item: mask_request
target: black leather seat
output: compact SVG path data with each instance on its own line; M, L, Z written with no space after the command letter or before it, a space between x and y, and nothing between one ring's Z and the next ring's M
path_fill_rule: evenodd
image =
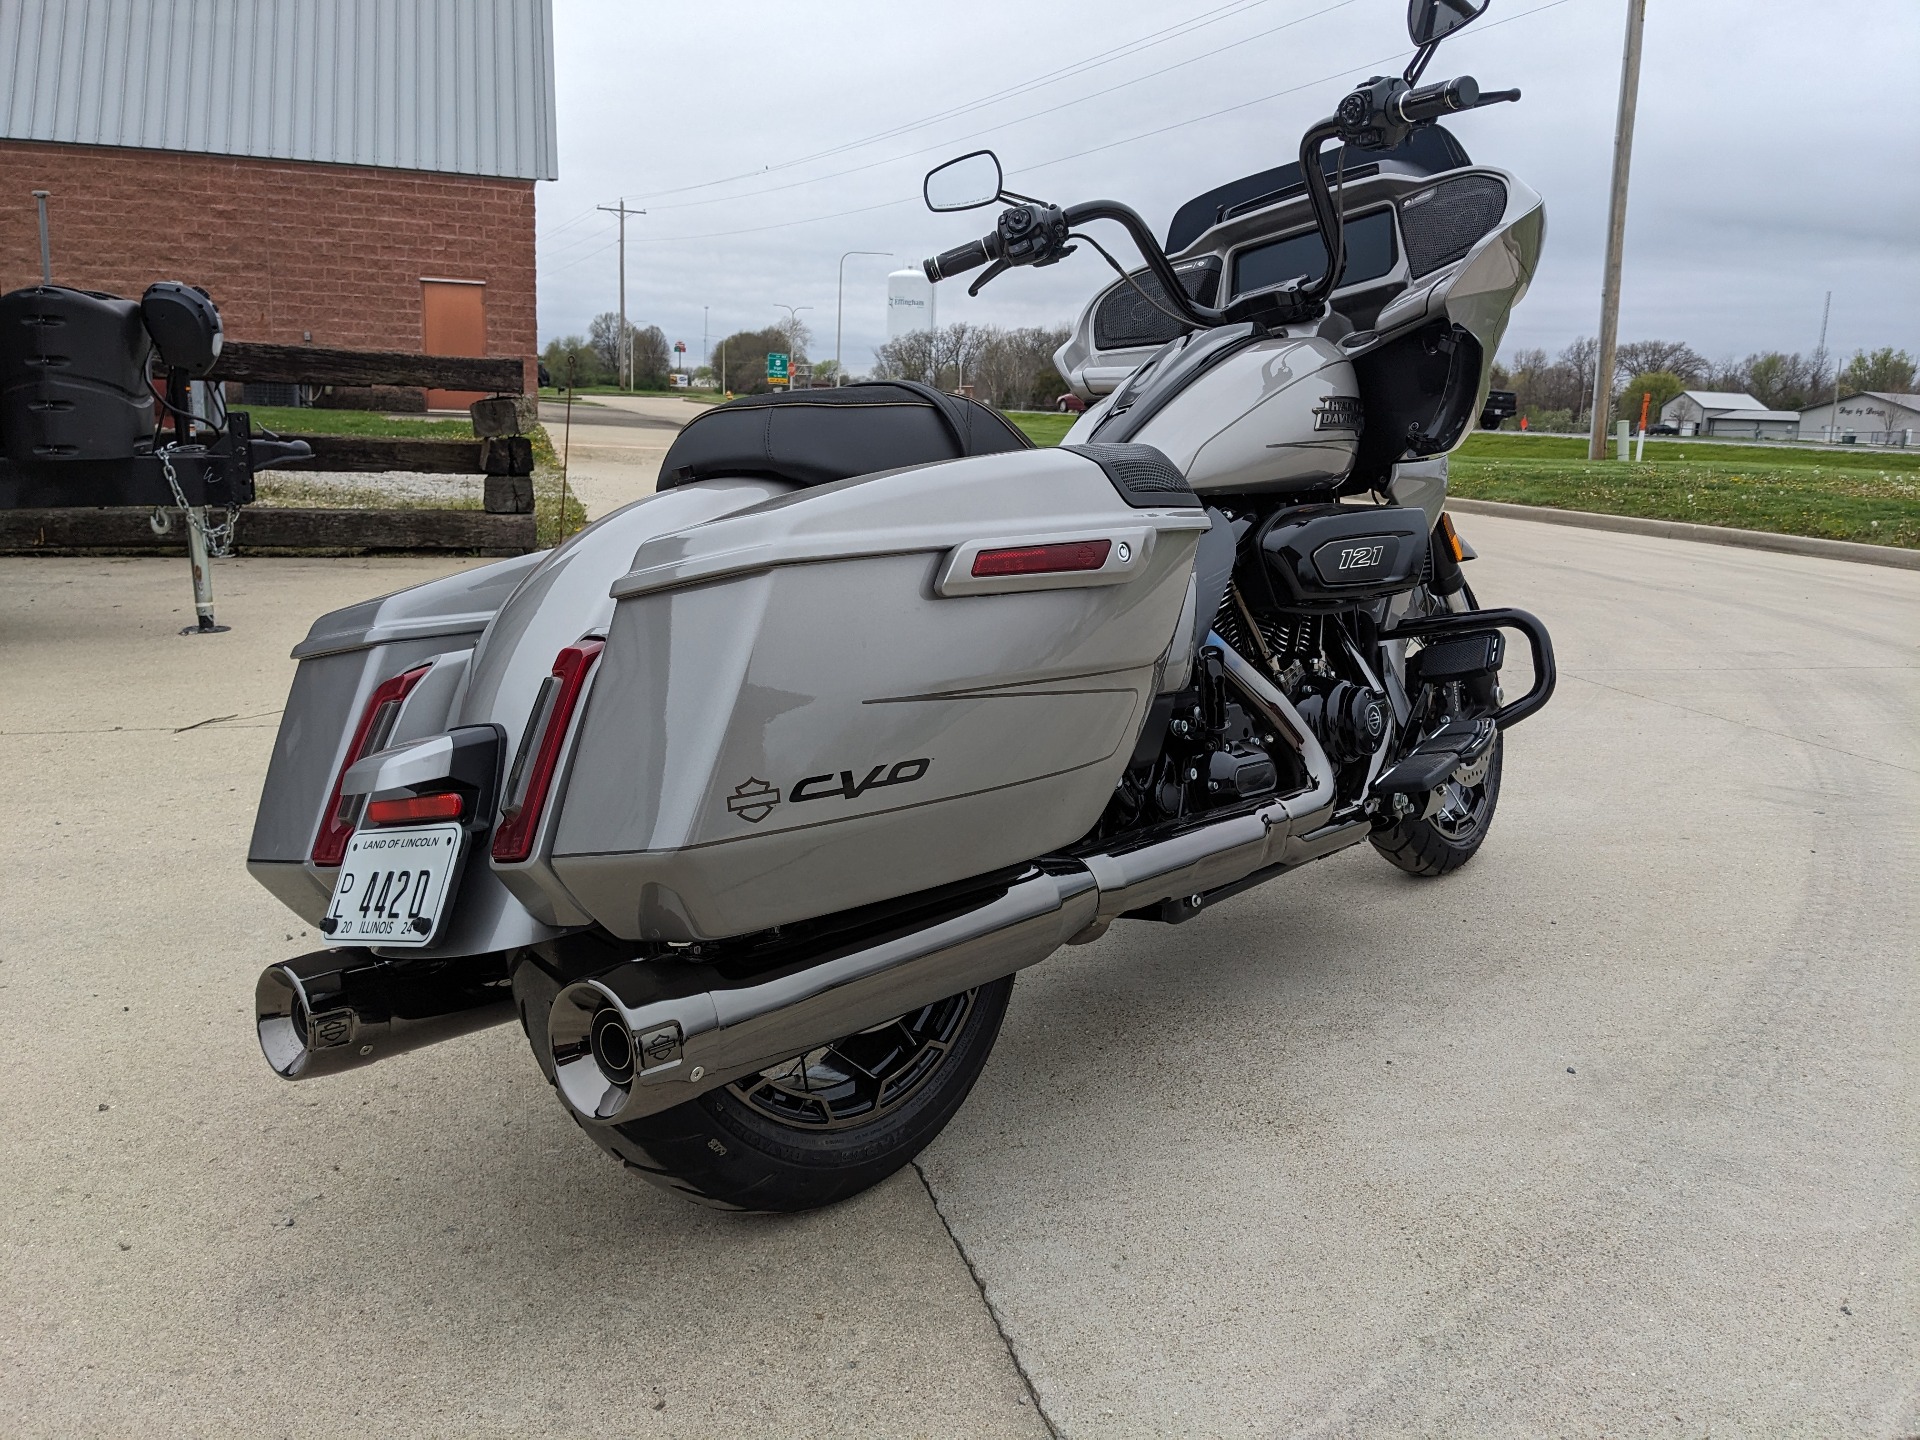
M1029 438L991 407L914 382L882 381L825 389L742 397L698 416L684 427L661 463L660 490L720 476L765 476L811 487L865 474L971 456L1034 448Z

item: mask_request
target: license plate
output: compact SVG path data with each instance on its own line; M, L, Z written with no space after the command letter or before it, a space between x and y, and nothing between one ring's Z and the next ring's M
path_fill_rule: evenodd
M452 824L357 831L349 842L322 927L333 945L416 947L429 944L435 936L450 889L458 873L465 833L461 825Z

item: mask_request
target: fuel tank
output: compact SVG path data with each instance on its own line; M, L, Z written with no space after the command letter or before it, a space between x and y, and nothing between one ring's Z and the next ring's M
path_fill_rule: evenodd
M1353 366L1338 345L1314 332L1256 337L1242 333L1252 327L1237 327L1172 343L1098 409L1089 413L1067 438L1120 439L1153 445L1181 469L1199 494L1286 494L1333 489L1352 470L1359 441L1363 407Z
M557 818L524 867L495 866L510 885L561 886L561 900L625 939L688 941L744 934L989 873L1071 843L1093 826L1126 764L1184 607L1205 510L1165 460L1140 445L988 455L867 476L799 491L641 544L612 590L613 610L577 729ZM495 634L514 624L519 596L503 610Z

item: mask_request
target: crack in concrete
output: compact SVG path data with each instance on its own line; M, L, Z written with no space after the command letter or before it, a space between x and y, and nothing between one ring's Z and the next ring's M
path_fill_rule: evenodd
M979 1292L982 1302L1044 1428L1052 1440L1060 1440L1062 1433L1047 1412L1033 1380L1021 1359L996 1307L989 1296L983 1280L945 1213L928 1175L917 1159L909 1163L920 1179L935 1212Z

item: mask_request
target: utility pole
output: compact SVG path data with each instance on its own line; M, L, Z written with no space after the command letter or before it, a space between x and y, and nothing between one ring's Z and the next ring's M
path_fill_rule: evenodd
M1831 290L1826 292L1819 342L1816 351L1824 371L1826 360L1826 348L1831 308ZM1833 412L1828 430L1828 440L1832 438L1838 417L1837 402L1838 380L1838 367L1836 362L1836 375ZM1824 381L1824 373L1819 378Z
M596 206L601 211L618 214L619 220L618 260L619 280L619 314L620 332L616 354L620 370L620 381L622 389L631 389L632 363L632 346L627 319L625 273L625 220L630 215L646 215L645 209L628 209L622 196L616 206Z
M853 256L876 256L892 258L893 252L873 252L861 250L851 250L842 254L839 261L836 312L836 337L834 385L838 388L843 382L844 370L842 356L844 298L844 266L847 259Z
M702 363L711 366L711 359L710 344L708 336L708 306L703 305L703 340L700 354Z
M1589 451L1589 459L1605 459L1612 383L1617 357L1618 323L1629 173L1642 50L1642 36L1647 0L1627 0L1627 18L1613 164L1598 357L1594 385Z

